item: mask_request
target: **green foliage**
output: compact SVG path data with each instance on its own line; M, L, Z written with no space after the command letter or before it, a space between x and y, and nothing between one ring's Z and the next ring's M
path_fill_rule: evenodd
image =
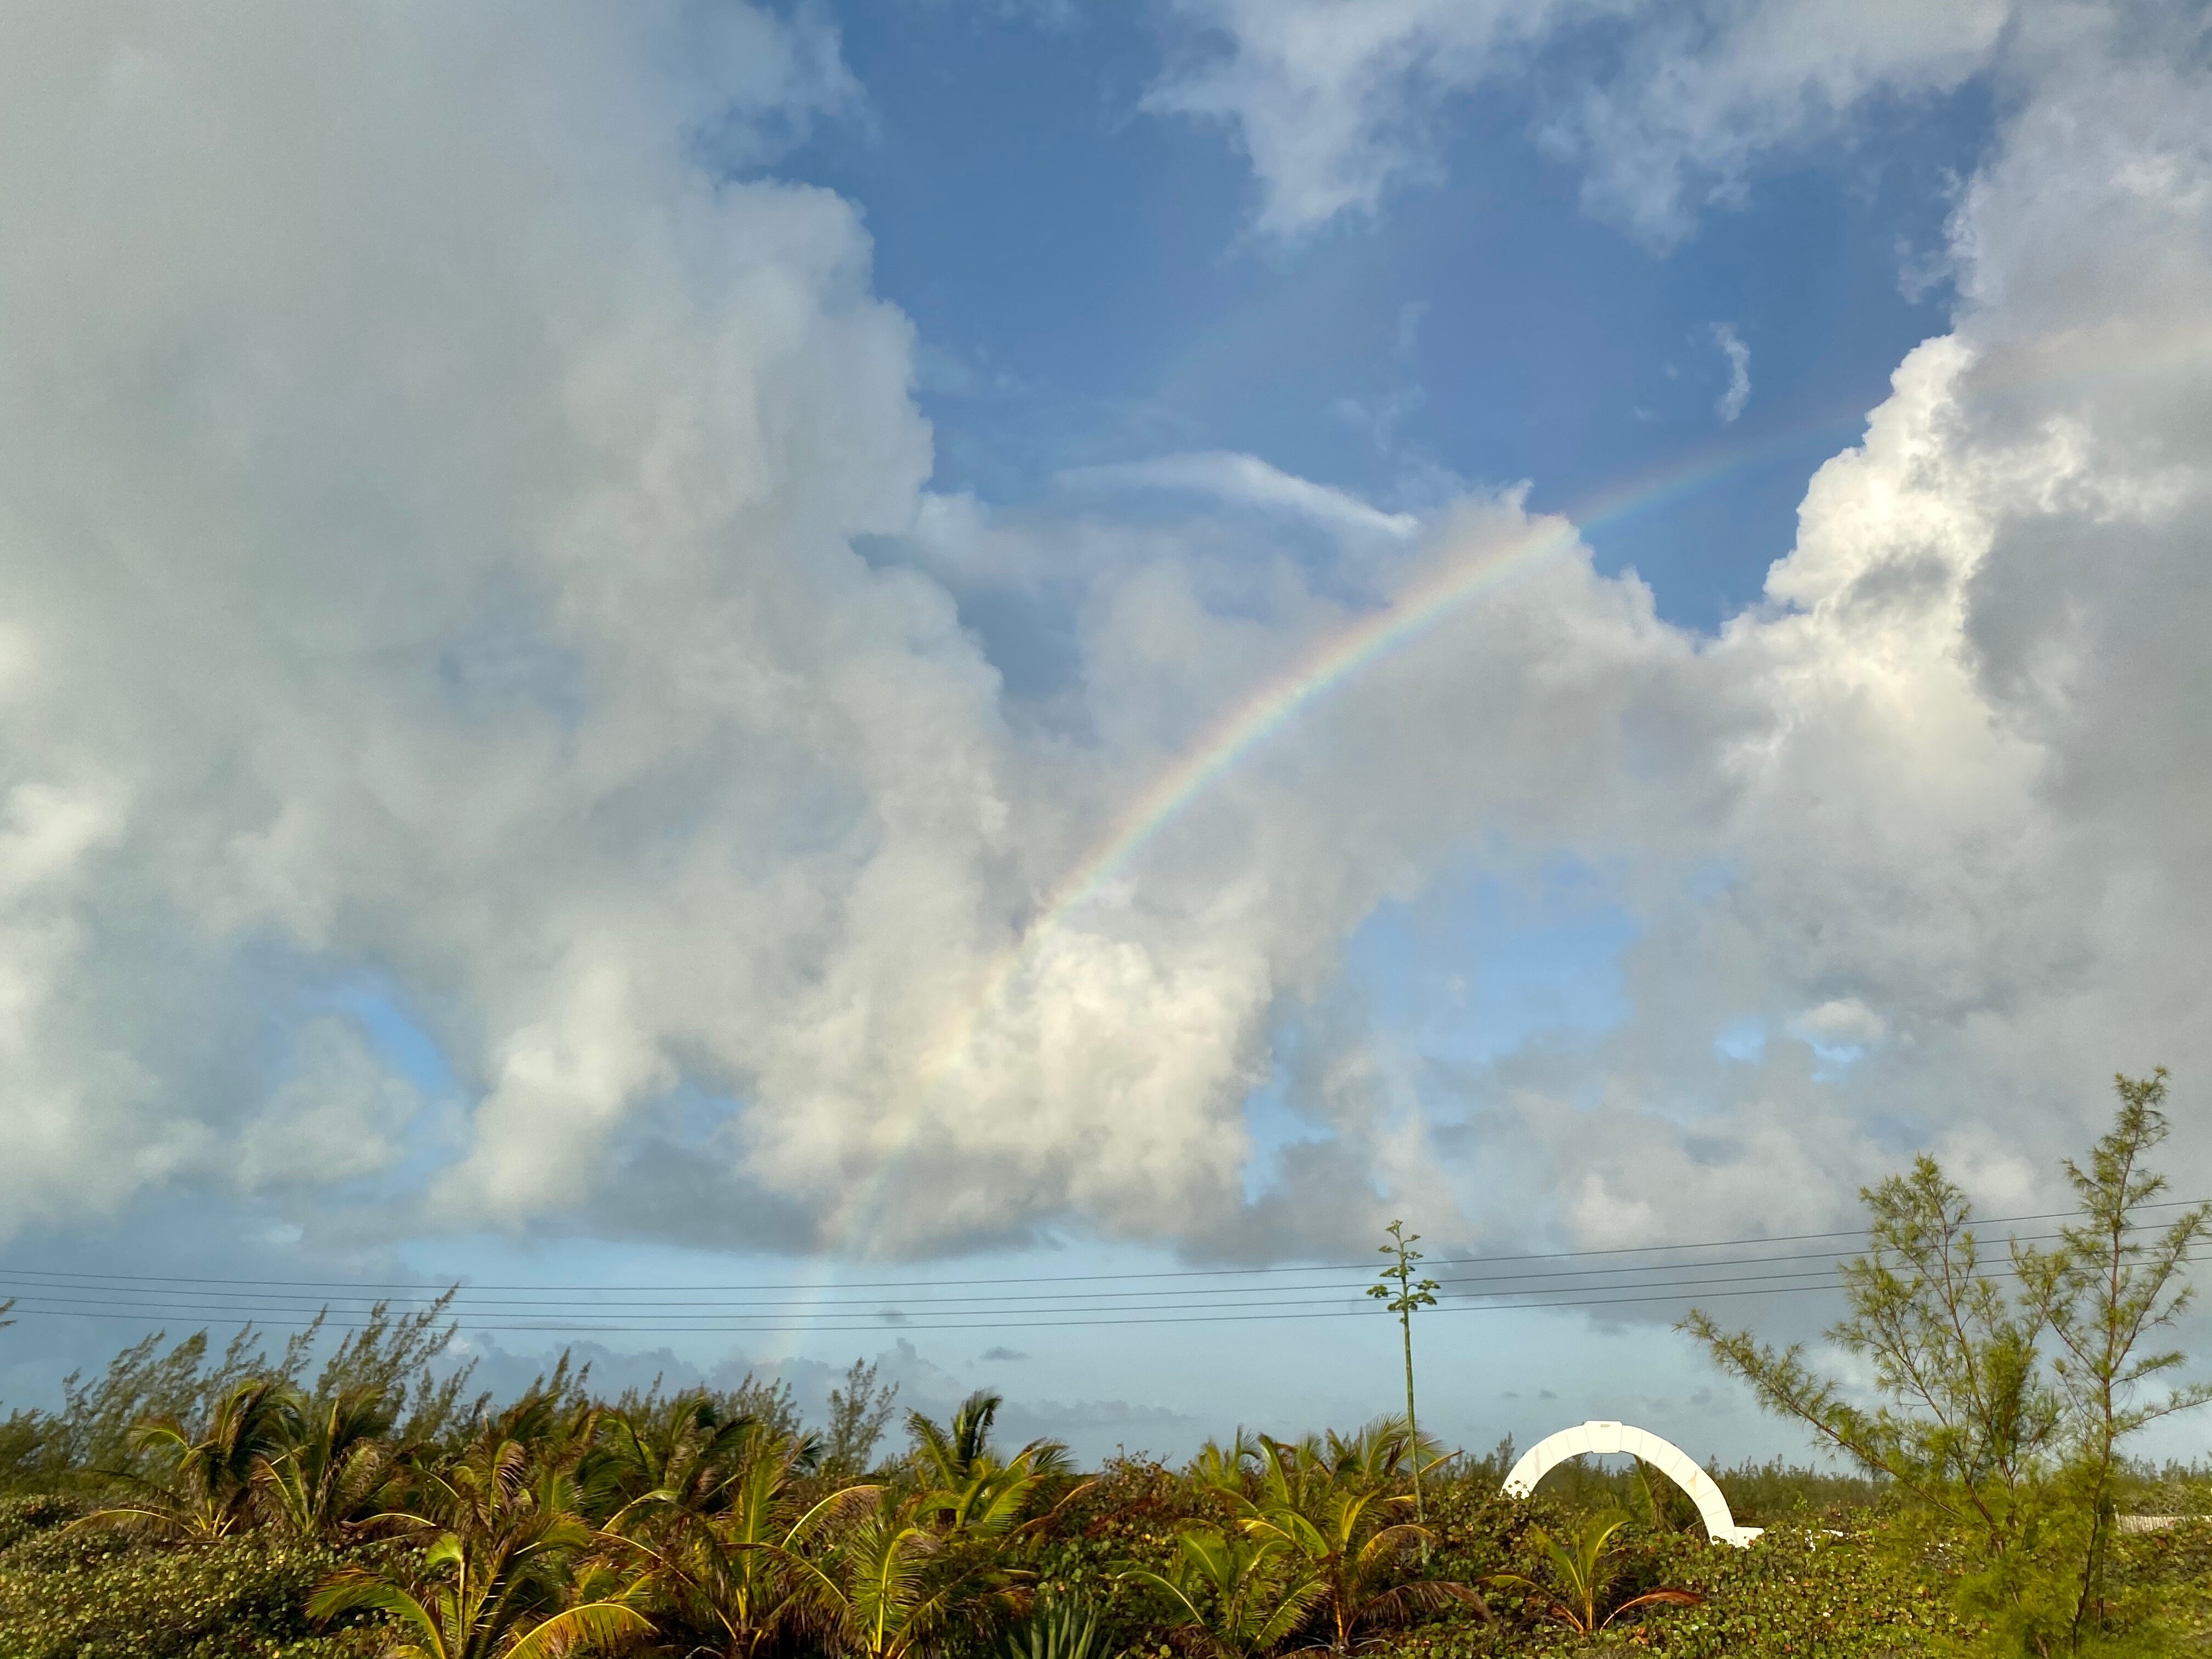
M126 1491L117 1502L94 1512L82 1523L134 1530L173 1541L209 1542L236 1535L254 1524L256 1492L270 1464L284 1455L288 1413L283 1384L267 1376L240 1381L213 1403L202 1423L189 1425L173 1417L158 1416L137 1425L131 1432L129 1446L149 1474L118 1474Z
M1247 1659L1279 1649L1307 1622L1326 1593L1326 1586L1279 1537L1257 1538L1195 1525L1177 1534L1176 1559L1165 1574L1139 1566L1128 1569L1128 1582L1155 1591L1166 1609L1166 1629L1176 1646L1209 1659Z
M1857 1462L1855 1474L1753 1464L1712 1471L1740 1517L1770 1528L1748 1551L1709 1543L1683 1494L1640 1466L1566 1465L1525 1501L1500 1493L1515 1449L1443 1459L1407 1416L1293 1441L1239 1431L1179 1469L1125 1457L1085 1478L1056 1441L996 1447L997 1395L979 1390L944 1422L908 1412L907 1451L860 1479L890 1420L895 1392L858 1361L833 1395L827 1435L805 1431L787 1384L749 1377L737 1389L596 1398L567 1354L510 1406L465 1397L469 1371L439 1366L452 1331L444 1312L372 1318L308 1375L310 1332L271 1357L250 1330L214 1356L204 1336L135 1344L94 1381L70 1376L61 1410L0 1419L0 1659L542 1659L636 1649L705 1659L1282 1659L1323 1651L1386 1659L1487 1659L1633 1646L1682 1659L1876 1659L1966 1652L2153 1654L2212 1650L2212 1519L2155 1530L2121 1528L2122 1515L2212 1516L2212 1471L2130 1465L2122 1448L2143 1424L2206 1397L2171 1380L2179 1356L2152 1340L2187 1306L2185 1265L2212 1227L2205 1211L2148 1223L2163 1184L2144 1161L2165 1133L2163 1074L2121 1084L2114 1128L2069 1173L2081 1214L2047 1250L2015 1243L1998 1267L1984 1259L1963 1198L1930 1160L1870 1191L1871 1251L1844 1271L1851 1313L1832 1336L1870 1362L1874 1400L1698 1316L1689 1324L1724 1364ZM1402 1336L1428 1288L1401 1228L1391 1248Z
M1097 1609L1086 1602L1063 1601L1039 1613L1006 1644L1004 1659L1103 1659Z
M988 1455L994 1425L1003 1398L993 1391L978 1389L967 1397L956 1410L949 1423L942 1425L919 1411L908 1411L907 1423L913 1461L925 1477L947 1487L962 1484Z
M1805 1522L1821 1516L1841 1518L1852 1511L1872 1508L1884 1498L1886 1483L1861 1474L1788 1466L1777 1457L1763 1463L1748 1461L1731 1469L1709 1464L1707 1472L1722 1489L1739 1524L1770 1527L1793 1522Z
M2008 1276L1985 1264L1966 1198L1929 1157L1863 1194L1872 1218L1869 1253L1841 1270L1850 1311L1828 1338L1870 1365L1880 1403L1869 1407L1808 1364L1800 1346L1779 1352L1693 1311L1684 1326L1772 1411L1799 1419L1896 1492L1910 1521L1959 1565L1953 1577L1960 1608L1986 1628L1985 1649L2007 1655L2078 1652L2123 1629L2108 1585L2117 1498L2126 1480L2120 1445L2149 1421L2212 1399L2212 1389L2160 1385L2182 1360L2178 1351L2146 1351L2147 1339L2177 1321L2191 1298L2182 1274L2191 1255L2212 1237L2212 1206L2197 1206L2160 1225L2145 1217L2166 1186L2146 1160L2167 1133L2164 1070L2146 1079L2116 1079L2119 1109L2085 1166L2066 1162L2080 1214L2049 1250L2013 1241Z
M865 1472L893 1415L898 1384L880 1385L878 1381L878 1364L856 1358L846 1373L842 1388L830 1389L828 1401L830 1418L823 1453L823 1468L833 1472L854 1476Z
M1841 1472L1790 1465L1777 1458L1762 1462L1749 1460L1731 1468L1709 1462L1706 1472L1721 1488L1738 1523L1759 1527L1840 1516L1881 1504L1888 1490L1887 1483L1857 1472ZM1540 1491L1565 1507L1579 1510L1623 1509L1655 1530L1703 1532L1694 1504L1679 1486L1632 1458L1608 1462L1583 1457L1557 1466L1545 1476ZM1514 1462L1510 1443L1486 1458L1462 1461L1459 1469L1487 1489L1500 1484Z
M0 1651L11 1659L368 1659L377 1644L373 1632L355 1627L318 1632L306 1617L307 1597L341 1559L327 1548L274 1538L241 1538L188 1549L158 1548L114 1534L68 1530L78 1506L67 1500L48 1497L0 1502Z
M1247 1538L1279 1552L1292 1583L1313 1585L1313 1639L1338 1654L1348 1653L1374 1629L1407 1623L1419 1614L1455 1607L1488 1616L1480 1597L1463 1582L1433 1578L1419 1567L1435 1535L1411 1519L1415 1500L1399 1487L1420 1461L1410 1425L1382 1418L1352 1437L1328 1436L1291 1444L1261 1436L1252 1488L1227 1493Z
M1660 1586L1620 1596L1611 1593L1621 1567L1610 1547L1615 1534L1629 1523L1626 1512L1613 1510L1580 1516L1577 1524L1557 1537L1542 1527L1531 1528L1529 1536L1545 1559L1542 1583L1522 1573L1500 1573L1490 1583L1528 1592L1542 1615L1584 1637L1600 1634L1628 1613L1655 1606L1696 1606L1705 1599L1700 1594L1677 1587Z
M840 1650L870 1659L901 1659L951 1640L988 1633L1025 1609L1028 1601L1018 1572L984 1540L956 1524L944 1524L933 1493L902 1493L890 1486L851 1486L823 1500L794 1529L791 1542L775 1552L793 1575L814 1623Z
M2212 1401L2212 1384L2169 1382L2185 1357L2176 1348L2145 1352L2145 1339L2176 1322L2192 1297L2180 1273L2194 1251L2212 1237L2212 1206L2197 1206L2155 1229L2140 1219L2168 1188L2165 1178L2148 1169L2146 1158L2166 1136L2167 1073L2162 1066L2147 1079L2115 1079L2120 1104L2112 1129L2094 1147L2087 1169L2069 1158L2063 1167L2076 1194L2081 1219L2064 1227L2056 1248L2015 1249L2017 1268L2051 1336L2051 1384L2067 1435L2058 1499L2075 1519L2076 1565L2065 1635L2069 1647L2079 1650L2086 1635L2103 1622L2116 1494L2124 1477L2118 1447L2151 1422ZM2148 1395L2144 1384L2163 1384Z
M1102 1646L1107 1652L1157 1644L1167 1607L1124 1577L1130 1567L1164 1574L1176 1559L1177 1534L1194 1525L1227 1525L1231 1516L1225 1500L1203 1483L1182 1478L1153 1460L1123 1457L1114 1460L1059 1506L1053 1528L1038 1538L1032 1558L1036 1593L1042 1604L1067 1601L1099 1606L1105 1621Z
M1640 1583L1662 1579L1704 1596L1703 1605L1670 1610L1639 1626L1638 1638L1651 1651L1680 1659L1766 1659L1772 1656L1833 1655L1838 1659L1914 1659L1953 1650L1979 1635L1978 1627L1953 1605L1936 1563L1920 1549L1918 1538L1880 1518L1863 1517L1856 1529L1840 1534L1818 1527L1783 1527L1769 1532L1753 1549L1739 1550L1684 1535L1632 1540L1629 1581Z
M451 1652L514 1652L538 1630L579 1636L596 1619L611 1638L652 1626L658 1651L758 1659L839 1651L918 1659L1158 1659L1162 1651L1246 1656L1344 1644L1382 1659L1462 1659L1570 1652L1578 1639L1533 1595L1497 1589L1494 1623L1437 1586L1520 1575L1555 1595L1563 1586L1544 1540L1571 1541L1588 1512L1552 1491L1522 1503L1496 1489L1507 1448L1431 1484L1425 1569L1391 1511L1409 1503L1401 1423L1292 1443L1243 1436L1176 1470L1121 1458L1082 1482L994 1458L986 1434L940 1429L961 1492L917 1480L854 1487L805 1469L797 1445L694 1395L632 1423L561 1382L483 1420L467 1445L414 1462L405 1499L430 1527L388 1540L313 1542L271 1509L246 1534L193 1547L70 1528L85 1501L55 1496L0 1502L0 1656L18 1659L369 1659L406 1640L409 1622L452 1628ZM1887 1659L1969 1648L1988 1631L1958 1605L1943 1541L1902 1507L1831 1508L1824 1524L1781 1524L1747 1552L1711 1545L1698 1533L1606 1522L1597 1616L1660 1587L1698 1593L1702 1604L1640 1609L1605 1638L1686 1659ZM2116 1538L2108 1580L2115 1617L2167 1651L2212 1633L2212 1524ZM515 1591L493 1617L466 1617L463 1580ZM1778 1494L1833 1496L1811 1472L1768 1471ZM2157 1479L2186 1483L2191 1472L2130 1471L2131 1494ZM320 1629L306 1614L318 1585L334 1587L318 1610L342 1615Z
M309 1409L325 1409L343 1397L386 1401L404 1440L414 1443L440 1442L459 1431L470 1419L482 1414L489 1401L483 1395L464 1405L477 1361L440 1371L437 1363L448 1352L457 1328L447 1316L455 1293L451 1289L429 1305L410 1314L393 1315L387 1303L377 1303L358 1328L348 1333L322 1366L307 1400Z
M733 1389L712 1395L719 1409L726 1419L748 1419L775 1434L796 1440L805 1433L791 1386L787 1382L757 1378L750 1373Z
M2118 1537L2115 1542L2110 1583L2118 1624L2144 1637L2146 1651L2201 1652L2212 1646L2212 1521L2200 1518L2166 1528Z
M264 1508L295 1536L334 1543L384 1529L387 1517L402 1506L402 1458L390 1439L398 1392L372 1382L349 1386L325 1401L287 1400L282 1449L258 1473L259 1496Z
M426 1524L437 1529L422 1554L345 1566L325 1579L307 1606L318 1623L356 1613L381 1614L397 1628L386 1650L396 1659L550 1659L580 1644L611 1644L648 1637L653 1627L632 1603L630 1581L595 1560L596 1534L585 1514L586 1499L574 1472L589 1455L599 1425L599 1407L573 1404L564 1389L536 1394L483 1424L461 1455L419 1474L416 1504Z
M277 1361L270 1362L253 1327L241 1328L218 1359L210 1362L208 1334L204 1330L167 1346L167 1333L156 1332L121 1352L96 1381L74 1371L63 1381L64 1407L58 1412L17 1411L9 1419L8 1443L12 1455L0 1470L15 1492L84 1490L101 1484L109 1472L135 1470L138 1460L131 1438L138 1425L157 1418L184 1422L204 1418L222 1395L250 1378L283 1372L304 1362L306 1348L296 1337Z
M99 1490L117 1475L144 1475L149 1445L133 1443L134 1430L150 1420L201 1423L241 1383L266 1381L301 1396L310 1407L325 1407L343 1393L365 1389L396 1399L407 1439L428 1442L458 1432L487 1402L461 1403L474 1363L440 1374L437 1363L451 1342L450 1292L424 1310L397 1316L381 1302L338 1343L308 1389L304 1377L325 1324L320 1315L272 1356L255 1327L243 1327L217 1356L204 1329L170 1344L166 1332L156 1332L121 1352L96 1379L75 1371L63 1381L64 1405L58 1412L18 1409L0 1424L0 1494Z

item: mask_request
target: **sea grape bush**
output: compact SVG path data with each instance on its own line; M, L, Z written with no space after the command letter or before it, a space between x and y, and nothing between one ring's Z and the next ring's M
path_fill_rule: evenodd
M1212 1474L1126 1457L1088 1474L1065 1468L1030 1488L1009 1514L946 1522L945 1486L924 1480L909 1458L888 1459L865 1474L827 1474L805 1466L805 1438L728 1431L706 1401L631 1402L644 1425L572 1395L565 1408L544 1397L488 1418L470 1439L406 1454L420 1480L466 1492L459 1466L506 1467L518 1492L553 1493L572 1528L561 1577L535 1605L541 1620L585 1595L620 1597L653 1632L628 1644L636 1653L788 1656L872 1652L921 1659L995 1659L1048 1620L1096 1619L1091 1659L1182 1659L1223 1651L1177 1623L1140 1572L1170 1574L1186 1531L1234 1532L1240 1503ZM412 1586L428 1600L452 1577L428 1559L438 1536L495 1535L504 1524L486 1487L475 1516L450 1507L434 1525L400 1518L430 1508L422 1492L396 1486L389 1522L333 1542L300 1538L282 1504L260 1509L252 1527L214 1542L173 1541L100 1523L87 1495L35 1495L0 1501L0 1652L11 1659L361 1659L403 1650L404 1631L368 1612L319 1626L307 1615L315 1591L351 1572ZM1859 1506L1831 1505L1822 1476L1807 1474L1796 1521L1770 1511L1767 1536L1742 1552L1638 1518L1614 1537L1607 1562L1615 1600L1669 1586L1702 1596L1699 1605L1653 1608L1608 1633L1606 1645L1698 1659L1732 1656L1893 1656L1972 1650L1989 1632L1957 1606L1946 1562L1890 1496ZM1431 1476L1428 1561L1412 1550L1391 1571L1401 1581L1480 1586L1487 1607L1448 1601L1361 1634L1355 1645L1376 1659L1465 1659L1586 1650L1527 1600L1493 1585L1499 1574L1542 1575L1533 1529L1571 1530L1578 1501L1546 1491L1526 1501L1504 1498L1484 1459ZM2212 1630L2212 1524L2122 1538L2114 1577L2121 1613L2144 1638ZM879 1611L899 1643L870 1642L804 1593L809 1571L836 1572L829 1553L860 1503L905 1537L882 1554L907 1583ZM747 1527L742 1480L763 1455L786 1470L765 1534L790 1554L781 1572L772 1553L735 1547ZM994 1451L986 1432L951 1471L981 1490L1030 1465ZM763 1565L752 1625L729 1619L741 1563ZM653 1557L678 1562L688 1534L730 1571L654 1570ZM726 1480L684 1448L716 1438L744 1454ZM675 1508L635 1488L674 1470L687 1494ZM1274 1648L1285 1654L1328 1644L1317 1615ZM529 1637L527 1619L471 1650L495 1659ZM629 1443L660 1445L640 1471Z
M337 1551L267 1536L239 1539L194 1548L160 1548L110 1532L71 1528L83 1510L75 1503L43 1497L0 1502L0 1650L12 1659L368 1659L385 1646L379 1632L363 1628L318 1632L306 1616L307 1600L318 1583L343 1564Z

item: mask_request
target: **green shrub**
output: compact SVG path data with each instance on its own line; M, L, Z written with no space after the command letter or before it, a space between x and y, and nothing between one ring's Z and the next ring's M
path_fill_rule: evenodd
M337 1565L338 1556L328 1550L257 1538L198 1547L156 1547L107 1533L68 1531L64 1524L78 1510L71 1500L32 1497L0 1503L0 1654L9 1659L366 1659L378 1646L365 1629L317 1632L305 1619L305 1603L314 1585Z

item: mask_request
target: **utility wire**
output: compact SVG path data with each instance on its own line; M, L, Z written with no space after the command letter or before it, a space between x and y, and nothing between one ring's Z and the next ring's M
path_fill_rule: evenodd
M672 1284L619 1285L489 1285L469 1287L480 1291L786 1291L800 1294L834 1290L921 1289L1023 1284L1062 1284L1205 1277L1247 1277L1282 1273L1374 1273L1374 1263L1297 1264L1280 1267L1134 1271L1096 1273L810 1283L803 1280L714 1285ZM1591 1249L1433 1259L1431 1267L1572 1260L1865 1237L1867 1228L1836 1231ZM424 1291L425 1281L302 1280L88 1273L0 1267L0 1278L35 1277L63 1280L120 1279L134 1283L365 1291ZM1978 1229L2044 1220L2072 1218L2077 1212L2064 1211L1982 1218L1972 1224ZM2212 1200L2166 1200L2144 1208L2190 1207Z
M1832 1275L1825 1272L1800 1270L1779 1274L1732 1275L1711 1279L1646 1280L1601 1286L1547 1286L1474 1293L1492 1297L1545 1295L1580 1289L1635 1290L1813 1278L1826 1281ZM1352 1291L1344 1290L1327 1297L1246 1297L1223 1302L1176 1304L1182 1311L1198 1311L1338 1305L1352 1298ZM794 1310L789 1304L731 1304L708 1312L673 1316L688 1322L708 1319L747 1321L782 1316ZM158 1310L180 1305L91 1297L65 1298L23 1296L18 1304L31 1306L50 1304ZM1045 1307L1017 1310L1024 1315L1100 1314L1150 1310L1109 1308ZM941 1310L945 1316L971 1316L991 1309L955 1305ZM315 1305L293 1303L270 1307L270 1312L315 1312ZM775 1310L769 1313L735 1313L731 1308L766 1305ZM880 1320L882 1311L855 1307L837 1311L849 1315L871 1312ZM597 1310L611 1317L626 1317L617 1311L623 1304ZM640 1313L636 1319L670 1317L658 1313ZM527 1315L507 1314L490 1317L524 1317ZM240 1310L217 1309L218 1313Z
M868 1299L877 1306L836 1301L833 1285L764 1302L693 1298L592 1302L562 1297L529 1300L483 1297L457 1288L448 1306L454 1316L478 1320L584 1314L626 1318L628 1310L673 1310L664 1316L682 1322L709 1317L758 1318L810 1305L826 1314L970 1315L988 1310L1024 1314L1128 1311L1131 1299L1177 1298L1165 1305L1200 1310L1242 1305L1297 1305L1279 1299L1305 1291L1352 1295L1364 1287L1312 1282L1304 1285L1220 1285ZM58 1285L0 1272L0 1285L29 1305L64 1302L181 1312L195 1310L216 1317L325 1310L356 1311L345 1304L380 1303L414 1310L435 1307L443 1298L424 1294L406 1297L335 1295L302 1304L285 1290L167 1289L179 1281L132 1280L116 1276L81 1275ZM1764 1267L1804 1261L1832 1262L1853 1252L1841 1249L1729 1257L1678 1262L1639 1262L1555 1268L1546 1272L1449 1276L1441 1282L1463 1297L1502 1297L1725 1281L1678 1279L1635 1285L1620 1282L1626 1274L1681 1274L1731 1267ZM1187 1299L1237 1294L1237 1303L1202 1303ZM2045 1242L2059 1234L2014 1236L2017 1243ZM1012 1306L1023 1304L1091 1304L1095 1306Z
M459 1329L488 1333L677 1334L985 1330L1258 1322L1358 1316L1376 1310L1348 1285L1263 1284L908 1298L905 1305L868 1307L833 1299L837 1291L1024 1283L1078 1284L1139 1278L1248 1277L1278 1272L1372 1272L1358 1267L884 1282L880 1285L744 1286L786 1291L787 1298L770 1302L469 1301L430 1297L417 1285L404 1301L444 1310ZM1437 1311L1478 1312L1636 1304L1752 1295L1822 1294L1837 1289L1835 1260L1854 1252L1832 1249L1672 1262L1643 1261L1524 1273L1461 1275L1443 1282L1465 1287ZM370 1301L362 1285L317 1305L282 1299L298 1289L337 1288L344 1282L200 1279L0 1269L0 1290L15 1283L19 1313L37 1316L139 1321L184 1318L250 1322L272 1330L306 1328L310 1322L333 1331L365 1330L366 1310L329 1305ZM1555 1254L1449 1259L1439 1265L1578 1261L1867 1236L1863 1231ZM1698 1279L1679 1276L1729 1266L1761 1267L1802 1261L1830 1262L1826 1267ZM617 1295L630 1286L531 1286L489 1288ZM2072 1212L1990 1218L1982 1226L2058 1218ZM2016 1276L2008 1267L1983 1268L1993 1279ZM1224 1302L1158 1301L1231 1294ZM264 1315L304 1315L313 1321L265 1320ZM2014 1240L2026 1243L2060 1237L2046 1232ZM1103 1304L1007 1307L1009 1303ZM249 1291L214 1287L259 1285Z
M1805 1261L1832 1260L1837 1252L1565 1270L1556 1273L1454 1277L1439 1283L1462 1287L1462 1297L1510 1296L1613 1288L1652 1288L1655 1284L1728 1282L1717 1279L1662 1280L1623 1285L1611 1275L1693 1273L1729 1267L1765 1267ZM1364 1292L1355 1285L1321 1284L1252 1287L1219 1286L1195 1291L1090 1292L871 1300L865 1310L878 1315L887 1307L953 1314L996 1308L1010 1303L1095 1303L1106 1297L1238 1296L1233 1303L1180 1302L1164 1305L1198 1308L1273 1304L1297 1292L1332 1292L1334 1299ZM320 1298L304 1304L276 1293L153 1291L109 1285L58 1286L35 1285L15 1292L25 1303L67 1299L112 1306L213 1308L216 1313L308 1311L336 1303L370 1303L370 1297ZM702 1310L701 1314L673 1313L669 1317L747 1316L746 1310L787 1310L806 1298L787 1297L771 1301L624 1301L618 1303L468 1301L450 1304L458 1316L508 1317L568 1310L610 1311L615 1309ZM1086 1309L1079 1307L1007 1308L1008 1312L1116 1311L1107 1305ZM1832 1267L1762 1277L1828 1276ZM439 1298L409 1298L425 1309L437 1307ZM848 1302L843 1310L861 1310L865 1304ZM1519 1281L1536 1281L1532 1286L1513 1288ZM2056 1237L2040 1234L2021 1242Z
M738 1316L723 1322L671 1325L456 1319L459 1329L476 1332L600 1334L635 1335L916 1331L1012 1330L1111 1326L1190 1324L1354 1317L1376 1311L1365 1302L1332 1298L1316 1304L1239 1302L1218 1305L1224 1310L1301 1308L1328 1310L1196 1312L1187 1306L1165 1314L1137 1310L1042 1310L1053 1316L989 1320L959 1313L922 1323L910 1317L866 1317L857 1310L843 1310L797 1324L764 1323L782 1315ZM1558 1297L1541 1302L1461 1301L1443 1304L1435 1311L1468 1313L1635 1304L1746 1296L1820 1293L1837 1289L1834 1280L1823 1273L1803 1273L1666 1283L1656 1294L1622 1296L1612 1292L1647 1288L1632 1285L1601 1286L1606 1295ZM34 1316L142 1320L147 1313L191 1314L189 1307L128 1310L63 1304L20 1309ZM1819 1281L1704 1291L1693 1295L1700 1285L1744 1285L1747 1278ZM325 1319L320 1328L340 1332L368 1328L362 1325ZM277 1321L264 1323L271 1330L307 1328L306 1322ZM1984 1277L2016 1277L2008 1268L1990 1268ZM1519 1295L1547 1295L1540 1289ZM235 1310L216 1316L235 1318Z
M459 1321L461 1330L567 1334L690 1334L728 1328L746 1334L863 1332L881 1334L902 1331L1013 1330L1099 1326L1208 1324L1374 1316L1377 1308L1355 1305L1334 1312L1231 1313L1197 1317L1139 1315L1128 1317L1024 1320L930 1324L882 1322L831 1323L811 1321L799 1325L669 1328L634 1326L595 1326L567 1322L493 1326ZM1686 1299L1674 1294L1501 1304L1446 1304L1431 1312L1492 1313L1555 1308L1625 1305ZM1820 1285L1712 1291L1711 1297L1802 1293L1833 1288ZM132 1316L58 1309L38 1310L46 1316L116 1319ZM309 1328L308 1322L253 1322L258 1328L276 1331ZM362 1325L325 1321L320 1329L349 1332L369 1328Z

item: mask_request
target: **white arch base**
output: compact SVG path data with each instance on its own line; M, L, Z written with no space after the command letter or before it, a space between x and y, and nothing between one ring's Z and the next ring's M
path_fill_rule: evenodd
M1700 1467L1669 1442L1644 1430L1613 1421L1594 1420L1557 1432L1540 1441L1517 1462L1502 1486L1505 1495L1526 1498L1545 1474L1558 1464L1584 1454L1631 1454L1669 1477L1692 1498L1712 1540L1744 1547L1762 1534L1762 1528L1738 1527L1720 1489Z

